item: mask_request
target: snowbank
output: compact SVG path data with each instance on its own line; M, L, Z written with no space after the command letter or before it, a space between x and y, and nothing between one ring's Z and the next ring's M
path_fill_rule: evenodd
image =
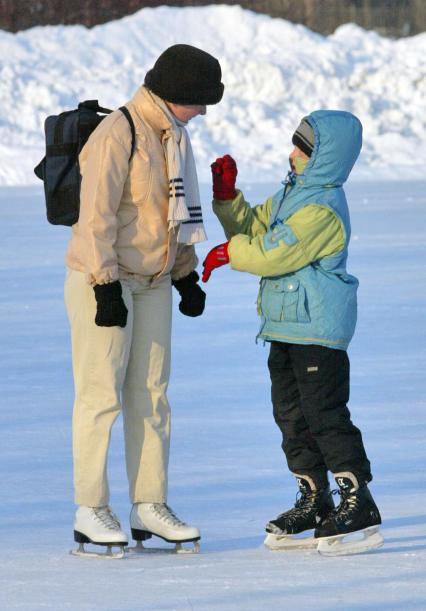
M201 180L209 180L209 163L218 155L229 152L239 161L240 176L245 180L278 181L286 171L291 135L303 115L319 108L347 109L358 115L364 126L364 148L356 170L357 177L423 178L426 159L425 95L426 91L426 34L399 40L386 39L349 23L327 38L303 27L232 6L144 9L129 17L90 29L80 26L58 26L38 27L16 34L0 32L0 100L2 109L0 123L0 184L11 185L38 182L31 170L43 153L43 123L46 115L74 107L79 100L98 98L102 105L116 107L128 100L143 81L146 72L165 48L176 43L186 43L201 47L220 59L226 88L222 104L209 108L207 116L191 122L191 132Z

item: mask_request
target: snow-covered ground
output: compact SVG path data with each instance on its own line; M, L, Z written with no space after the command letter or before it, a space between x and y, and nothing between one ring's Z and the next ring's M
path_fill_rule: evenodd
M173 368L170 395L173 411L170 502L179 514L202 529L202 552L197 556L147 556L121 561L88 560L71 557L73 511L70 436L70 419L73 396L67 322L62 300L63 258L69 230L50 226L45 221L41 191L33 187L0 189L0 470L0 609L5 610L140 611L164 610L257 611L266 608L328 611L369 609L390 610L426 609L426 411L425 388L426 352L426 195L426 183L403 181L394 184L353 182L348 186L354 230L348 269L360 278L358 329L351 347L352 375L351 412L362 431L376 476L370 487L382 511L385 547L367 555L339 558L321 558L314 551L270 552L262 547L264 522L294 502L295 486L284 464L279 435L272 418L266 362L268 349L254 343L258 323L254 306L258 279L223 268L216 271L207 286L209 307L199 320L182 317L175 306ZM128 503L120 421L114 429L110 463L112 503L128 531ZM205 212L209 241L197 250L201 256L224 237L207 204ZM251 203L259 203L278 186L256 184L244 190ZM209 187L203 187L203 202L209 199Z
M245 161L239 172L245 179L265 182L280 179L292 134L302 116L318 108L346 109L358 115L364 126L364 149L355 173L359 177L404 179L412 176L423 177L426 163L426 126L425 111L426 89L426 34L394 41L350 24L342 26L332 36L324 37L299 25L244 10L239 6L223 6L144 9L132 16L90 29L79 26L38 27L16 34L0 31L0 185L28 184L37 182L32 169L42 156L44 119L50 114L75 107L78 101L98 98L103 106L116 107L126 102L143 81L147 71L165 48L176 43L189 43L203 48L218 57L222 65L225 94L221 104L210 108L205 119L196 121L191 131L201 177L207 181L210 161L226 151Z

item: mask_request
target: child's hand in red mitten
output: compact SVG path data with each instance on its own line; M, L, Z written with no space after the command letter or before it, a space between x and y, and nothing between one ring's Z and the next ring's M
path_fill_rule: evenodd
M222 200L227 200L234 199L236 195L235 184L238 171L235 160L229 155L224 155L226 156L217 159L211 166L213 182L213 194L215 199Z
M204 270L202 276L202 281L206 283L209 279L212 271L217 268L226 264L229 263L228 248L229 241L213 248L207 255L206 259L204 260L203 265Z

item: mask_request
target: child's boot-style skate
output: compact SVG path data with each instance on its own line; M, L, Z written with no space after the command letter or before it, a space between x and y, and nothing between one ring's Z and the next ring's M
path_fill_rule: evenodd
M122 530L118 519L109 506L97 507L93 507L79 506L76 512L74 524L74 539L79 545L78 549L71 551L71 554L81 556L90 557L113 558L124 558L124 548L128 543L128 539L126 534ZM108 551L101 553L86 551L84 547L84 543L90 543L96 545L106 546ZM114 553L111 547L119 547L120 551Z
M130 519L132 537L137 543L134 548L129 548L128 551L137 553L148 552L157 552L198 553L200 548L198 541L200 540L200 533L198 528L189 525L181 521L166 503L135 503L132 508ZM152 537L152 535L159 537L168 542L175 544L175 548L171 549L151 548L145 548L142 542ZM193 549L184 548L182 543L193 543Z
M282 550L298 548L316 548L317 542L313 536L297 537L297 535L306 531L315 529L321 521L333 511L334 507L329 486L318 488L311 477L304 475L296 475L299 490L295 505L293 508L279 515L276 519L269 522L266 526L267 535L264 542L265 546L272 550Z
M381 516L366 483L359 483L357 478L353 473L347 472L334 474L341 497L341 502L334 512L318 526L315 532L315 537L318 542L318 550L321 554L330 556L361 553L382 546L384 541L378 527L381 523ZM355 533L362 535L362 538L353 538Z

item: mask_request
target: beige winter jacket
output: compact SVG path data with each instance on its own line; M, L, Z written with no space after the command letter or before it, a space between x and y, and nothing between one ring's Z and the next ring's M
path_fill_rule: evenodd
M80 166L82 177L79 221L72 227L72 235L65 261L71 269L85 272L89 284L105 284L124 277L150 276L154 281L170 272L173 279L183 278L195 269L197 262L194 247L177 243L176 230L169 231L167 222L169 190L162 136L171 126L170 121L145 87L141 87L126 105L134 121L136 132L136 146L130 165L131 133L127 119L119 110L106 117L91 135L80 155Z

